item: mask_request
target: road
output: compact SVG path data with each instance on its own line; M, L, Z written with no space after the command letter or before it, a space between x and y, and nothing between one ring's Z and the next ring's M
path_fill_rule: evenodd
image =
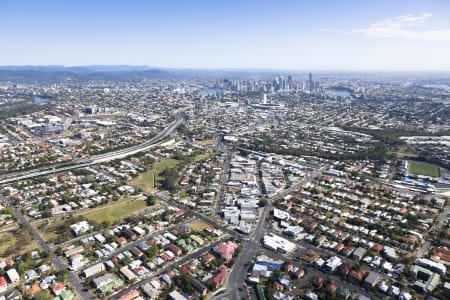
M66 270L67 268L66 266L60 259L53 250L43 239L39 233L30 223L27 218L23 216L19 208L15 208L14 212L16 217L18 221L26 226L30 231L36 243L41 250L49 253L52 259L52 263L57 271ZM89 292L85 291L83 286L73 272L68 272L68 281L73 287L81 298L82 299L92 299L92 295Z
M450 205L443 210L444 211L440 214L438 222L431 228L430 228L429 232L434 228L440 230L443 226L449 217L450 213ZM418 249L416 256L419 258L423 257L428 251L430 246L431 246L431 242L432 241L428 240Z
M215 205L214 210L214 214L219 214L220 205L223 204L224 196L224 192L228 178L229 166L231 158L231 153L227 151L225 152L226 156L224 163L222 178L221 185L219 192L217 196Z
M97 164L109 161L126 157L140 152L149 150L150 149L170 135L185 121L180 115L176 120L171 123L162 131L157 135L149 140L138 145L94 156L91 157L87 160L80 161L70 166L58 167L55 164L55 167L38 168L34 170L30 170L19 173L7 174L0 180L0 185L15 182L21 180L32 178L75 169L88 167Z
M0 181L0 185L54 173L67 171L72 169L88 167L100 163L124 157L148 150L172 134L184 121L184 116L178 112L171 115L176 119L172 122L156 136L147 141L135 146L91 157L88 161L80 161L70 166L56 167L47 167L24 171L24 172L8 174L4 175ZM41 250L49 253L56 271L66 270L67 266L63 263L50 246L44 240L36 229L32 225L26 217L22 215L20 207L15 207L14 213L19 223L23 224L29 229L37 245ZM83 299L91 299L95 298L82 286L75 272L68 272L68 281L73 287L78 295ZM9 200L2 196L3 205L10 206Z
M271 205L265 207L253 235L247 240L243 240L243 249L236 259L228 279L226 293L212 299L228 299L239 300L247 298L247 291L244 285L247 274L247 263L252 260L259 250L260 249L259 244L265 233L266 220L271 210Z
M156 272L148 276L136 283L131 285L117 294L113 296L113 299L119 299L123 295L127 293L132 290L137 289L141 286L168 271L177 266L183 265L193 259L198 257L203 254L208 252L212 248L216 246L220 242L229 240L231 237L225 237L213 243L206 244L202 247L195 251L177 260L172 262L161 268Z

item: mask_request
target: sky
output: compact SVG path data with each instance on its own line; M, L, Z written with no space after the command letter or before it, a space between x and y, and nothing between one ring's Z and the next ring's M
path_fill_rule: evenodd
M179 0L149 1L79 0L75 1L61 0L47 1L0 0L0 65L117 65L122 64L174 68L215 69L260 69L312 71L450 71L450 0L443 0L269 0Z

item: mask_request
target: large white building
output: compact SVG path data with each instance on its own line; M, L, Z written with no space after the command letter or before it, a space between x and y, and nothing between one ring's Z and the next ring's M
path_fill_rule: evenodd
M293 243L286 239L274 234L269 233L264 236L264 238L263 242L265 247L272 250L284 253L288 253L293 252L297 249L297 246Z

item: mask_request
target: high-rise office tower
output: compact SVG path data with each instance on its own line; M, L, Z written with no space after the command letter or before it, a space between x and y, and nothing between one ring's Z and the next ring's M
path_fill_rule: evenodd
M312 78L312 73L309 73L308 88L311 93L314 89L314 82Z

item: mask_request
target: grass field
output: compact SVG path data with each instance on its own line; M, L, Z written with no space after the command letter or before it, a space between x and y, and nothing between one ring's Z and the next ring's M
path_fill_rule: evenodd
M408 164L408 170L407 170L409 174L421 175L435 177L439 177L439 170L437 166L429 164L417 162L413 162L411 160Z
M151 191L154 187L154 182L155 182L154 178L156 175L156 182L160 179L159 175L164 169L172 167L177 165L181 162L179 160L171 159L167 159L159 162L154 163L152 168L146 172L142 173L135 178L131 180L131 184L135 185L142 189L147 191Z
M13 256L11 255L16 255L30 251L36 248L36 244L31 238L27 231L22 230L17 232L6 232L0 233L0 258L5 258Z
M194 231L199 232L200 232L204 230L204 229L208 227L208 223L207 225L205 222L197 220L187 225Z
M95 221L98 223L105 221L109 221L113 223L118 220L120 220L140 210L144 209L147 205L145 200L128 199L119 203L113 202L104 207L93 210L82 214L86 219Z
M411 152L392 151L388 151L387 154L390 155L394 155L398 158L403 158L408 157L413 158L419 156L415 153Z
M208 140L197 141L194 143L201 145L213 145L217 142L215 141L217 140L212 139Z

